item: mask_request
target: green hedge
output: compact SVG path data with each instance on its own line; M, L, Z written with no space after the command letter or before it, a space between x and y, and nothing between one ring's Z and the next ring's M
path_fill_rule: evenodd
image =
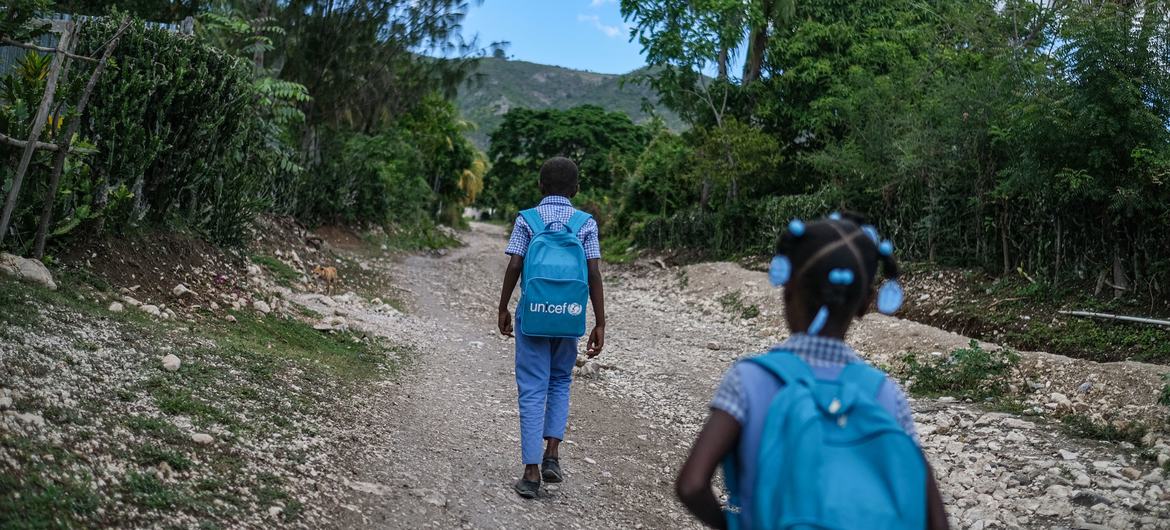
M255 151L266 149L258 132L251 67L245 62L185 35L148 27L139 20L123 35L110 66L95 91L82 132L96 143L99 152L90 160L96 205L105 207L106 225L126 226L145 221L186 225L224 243L239 240L247 223L264 207L265 172L249 165ZM78 51L91 53L111 38L118 22L109 17L82 24ZM121 197L130 204L114 204L109 197Z

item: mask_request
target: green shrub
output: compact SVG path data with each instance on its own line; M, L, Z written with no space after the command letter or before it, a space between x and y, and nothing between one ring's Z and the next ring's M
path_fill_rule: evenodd
M1061 421L1065 430L1074 436L1088 439L1118 442L1127 442L1140 446L1143 438L1148 433L1148 427L1143 424L1135 422L1118 423L1093 421L1090 417L1079 414L1069 414L1061 417Z
M924 360L919 360L919 355L911 353L904 358L910 380L910 390L913 394L930 396L947 395L962 398L975 399L996 398L1005 395L1009 389L1011 372L1018 365L1019 356L1016 352L1006 349L990 351L984 349L973 339L968 348L956 349L948 355Z
M605 262L617 264L628 263L634 259L635 253L630 239L614 236L607 236L601 242L602 258Z
M404 225L414 225L425 219L457 226L462 222L462 209L470 195L476 192L474 183L467 183L469 173L475 178L476 151L462 136L450 102L431 97L394 127L372 133L332 130L322 135L321 152L323 162L307 171L298 191L296 216L309 223L382 224L388 222Z
M258 125L251 68L246 62L192 38L136 21L120 40L112 62L95 89L82 135L95 139L98 152L90 161L96 187L84 191L91 195L79 204L91 204L105 216L107 226L128 226L146 222L186 225L222 242L242 241L243 229L266 204L267 185L263 172L247 170L250 156L268 148L252 130ZM117 17L96 18L81 25L78 48L83 54L100 48L116 31ZM116 212L105 208L112 205L110 190L126 189L130 195L130 208ZM81 78L89 74L79 67L73 73Z
M725 310L735 316L745 319L751 319L759 316L760 312L758 305L752 304L745 304L740 291L734 291L721 296L717 300Z

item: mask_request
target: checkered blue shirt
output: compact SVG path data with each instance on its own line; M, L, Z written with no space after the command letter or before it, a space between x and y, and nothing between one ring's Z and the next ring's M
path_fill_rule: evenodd
M555 223L566 224L575 210L569 199L561 196L546 196L536 208L542 220L549 226ZM511 236L505 252L509 255L524 256L534 234L532 230L521 216L517 216ZM577 234L584 248L586 259L599 259L601 256L598 225L594 219L590 218Z
M812 336L802 333L793 335L775 348L793 352L813 368L836 368L853 363L864 362L858 354L843 341L833 338ZM747 397L742 387L740 372L734 366L726 374L710 404L710 408L727 412L743 425L747 418ZM894 379L887 377L887 381L894 386L894 397L895 419L908 434L917 442L919 441L910 406L904 392Z

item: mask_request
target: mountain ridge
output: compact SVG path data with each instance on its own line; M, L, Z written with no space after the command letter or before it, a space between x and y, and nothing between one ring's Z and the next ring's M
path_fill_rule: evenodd
M657 95L652 88L632 80L643 68L624 74L606 74L517 60L491 57L482 59L475 74L464 84L455 101L463 118L476 126L466 134L475 145L486 151L489 146L489 135L502 123L504 113L513 108L552 109L565 109L590 104L599 106L609 111L626 112L636 124L647 122L655 115L660 116L671 130L679 131L685 129L685 125L679 117L658 103ZM647 112L643 107L643 102L649 102L654 112Z

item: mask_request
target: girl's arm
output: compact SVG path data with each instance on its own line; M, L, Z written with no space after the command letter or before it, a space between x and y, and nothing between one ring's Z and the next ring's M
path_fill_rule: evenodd
M695 442L688 458L680 471L676 484L676 491L680 500L692 514L705 524L713 528L722 529L727 528L727 522L722 508L712 489L712 478L725 455L732 451L738 441L741 427L738 421L731 415L721 410L714 410Z

